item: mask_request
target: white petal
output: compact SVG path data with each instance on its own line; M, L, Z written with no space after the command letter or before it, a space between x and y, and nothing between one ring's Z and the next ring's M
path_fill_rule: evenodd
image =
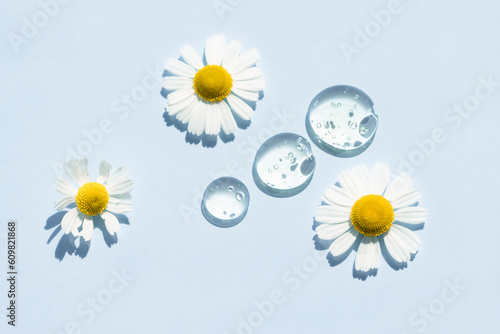
M54 185L57 191L64 195L73 196L77 195L77 188L75 187L69 182L65 179L61 177L56 177Z
M90 178L88 172L88 160L89 159L86 158L77 160L76 161L79 166L85 182L89 182L90 180Z
M332 204L343 206L352 207L356 200L352 194L348 190L341 188L337 186L329 186L329 188L325 191L324 196L322 200L327 203Z
M165 66L166 70L175 75L191 78L195 78L194 77L197 71L194 68L187 64L183 62L173 58L169 58L166 63Z
M86 183L90 181L89 175L87 170L88 160L86 158L79 160L71 160L63 164L63 168L66 174L79 186L81 186Z
M338 175L338 179L340 184L342 188L353 194L355 198L359 199L361 197L367 194L366 185L363 185L357 174L354 170L345 170Z
M420 245L420 240L416 234L407 228L399 225L393 225L391 228L396 236L400 238L400 240L406 243L411 254L415 254L418 250L418 248Z
M260 95L256 92L250 92L245 90L239 89L233 86L231 91L233 94L229 95L230 96L235 96L233 95L234 93L235 94L244 99L248 101L254 102L258 100L259 96Z
M187 64L191 65L194 68L198 70L202 68L204 66L201 58L197 52L191 46L187 45L186 45L181 48L180 53L181 56Z
M343 223L348 221L350 216L350 209L345 207L336 206L322 205L317 208L315 220L320 223L331 224Z
M106 188L109 194L113 194L113 195L117 194L121 194L128 193L133 190L134 185L133 181L129 179L126 179L120 182L117 182L111 185L107 185Z
M205 57L208 65L214 64L215 65L221 65L224 54L225 48L225 36L221 34L222 35L214 35L208 38L206 43L205 52Z
M205 129L205 118L207 117L209 106L206 102L201 105L202 107L201 117L199 117L199 121L197 125L196 131L195 135L200 136L204 133Z
M367 237L365 236L362 240L359 246L358 251L356 255L355 262L355 269L359 271L366 272L372 269L376 269L379 267L381 254L380 245L378 239L375 237Z
M119 202L125 200L130 200L132 197L130 193L124 193L122 194L109 194L110 198L110 202Z
M223 101L218 105L220 105L221 119L221 126L224 132L224 133L228 135L235 132L237 128L237 124L231 112L229 107L225 101Z
M81 217L77 209L78 208L74 208L70 210L64 215L64 216L61 222L61 227L65 234L69 234L74 228L75 226L78 227L81 225L82 221Z
M358 231L354 229L350 229L350 230L343 234L339 237L330 245L329 250L332 256L338 256L343 254L353 245L357 238L359 234L359 232Z
M190 119L187 130L191 133L195 135L199 136L203 133L204 129L207 108L204 102L196 104L191 116L190 115Z
M390 170L389 165L377 162L372 169L371 176L371 193L378 195L383 195L385 190L389 184L390 176Z
M173 91L193 86L193 79L187 77L171 76L165 76L163 80L163 86L166 90L171 91Z
M405 193L407 193L410 189L412 182L411 178L404 174L400 174L402 175L397 176L388 186L385 192L384 193L384 197L390 201L392 201L400 197Z
M322 224L317 227L316 230L318 237L324 240L330 240L334 239L338 237L350 229L350 224L348 223L342 223L338 224Z
M76 237L78 237L80 235L79 228L80 227L82 222L84 218L79 216L78 220L78 224L75 224L72 229L71 232L72 235ZM82 213L81 215L83 215Z
M195 114L194 112L198 106L198 104L202 104L204 102L201 102L197 97L196 100L185 109L179 112L176 116L176 118L184 124L189 123L190 120L192 115Z
M233 81L233 86L232 90L236 89L238 90L242 90L250 92L258 92L265 89L266 85L265 80L264 78L257 78L259 79L246 80L242 81L236 80Z
M169 105L174 105L179 103L183 101L196 94L193 87L185 87L187 88L180 89L168 94L167 98Z
M109 176L106 182L106 186L111 186L111 187L117 183L120 183L128 179L128 176L129 172L128 168L122 166L110 172Z
M419 200L421 196L419 192L416 190L411 190L400 197L392 201L391 202L392 205L394 209L396 209L406 207L411 205L415 203Z
M66 196L62 198L55 203L55 210L59 211L65 208L70 204L75 202L75 196Z
M115 215L109 212L105 211L101 214L102 219L104 220L106 229L108 230L109 234L113 235L120 230L120 225L118 220Z
M220 132L221 124L221 117L220 106L219 108L220 103L216 103L214 104L210 104L207 113L205 120L205 131L207 135L216 135Z
M193 95L189 97L185 100L176 104L172 105L171 104L167 104L166 109L169 115L173 116L184 110L188 109L191 105L198 102L198 98L193 94Z
M230 94L227 98L228 103L231 108L238 116L244 120L250 120L251 117L253 113L253 109L247 104L239 98L236 96L232 94Z
M109 176L109 170L111 169L111 165L107 162L103 160L102 160L99 167L99 172L96 182L103 184L106 182Z
M411 224L419 224L425 222L427 215L427 209L420 207L405 207L394 211L394 220L404 223Z
M363 197L365 195L372 194L372 183L371 174L368 168L363 164L354 167L352 170L355 176L355 181L357 184L358 190L359 188L362 192Z
M237 81L248 80L257 79L263 77L263 75L262 70L258 67L251 67L237 74L232 76L233 81Z
M205 122L204 126L205 130L204 130L206 134L210 134L208 133L212 131L212 129L213 114L212 113L213 109L213 105L209 104L205 104L206 108L205 113L206 113L205 118Z
M225 68L235 60L240 54L242 47L241 43L237 42L239 41L232 40L229 44L225 51L222 63L222 66Z
M256 64L259 59L260 59L258 51L256 49L252 49L247 51L235 59L229 64L228 64L226 69L231 75L235 75L252 66Z
M410 256L407 257L404 252L400 249L398 242L394 239L392 234L389 234L390 231L384 235L384 242L387 249L388 253L393 260L398 263L402 263L407 262L410 258Z
M92 218L87 216L84 220L83 223L82 230L79 235L83 237L85 241L89 241L91 238L93 233L94 227L93 220Z
M112 203L110 202L105 210L114 213L126 213L132 211L132 204L129 202L124 202Z

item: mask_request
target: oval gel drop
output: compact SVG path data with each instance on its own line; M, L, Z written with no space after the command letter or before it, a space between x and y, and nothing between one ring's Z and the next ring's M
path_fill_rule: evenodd
M204 193L201 206L202 213L207 220L212 224L219 227L231 227L236 225L242 221L246 215L248 209L250 197L247 187L240 180L230 177L222 177L215 180L208 185Z
M315 160L312 152L310 143L304 138L296 134L290 133L281 133L270 138L261 146L256 154L253 166L253 177L256 184L263 192L271 196L278 197L289 197L298 194L307 187L313 176L315 168Z
M306 120L306 126L309 137L315 144L324 151L332 155L342 157L353 157L365 151L370 145L374 138L378 125L378 117L373 108L373 103L368 95L356 87L344 85L330 87L322 91L312 100L307 113Z

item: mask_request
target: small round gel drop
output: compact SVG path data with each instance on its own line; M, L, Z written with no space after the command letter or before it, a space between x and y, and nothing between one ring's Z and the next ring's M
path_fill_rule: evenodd
M306 188L312 179L315 168L315 159L312 152L310 143L304 138L296 134L290 133L281 133L270 138L261 146L256 154L253 166L253 177L255 182L259 189L270 196L279 197L289 197L297 194ZM268 170L273 170L272 174Z
M324 151L332 155L342 157L352 157L361 153L369 147L374 138L379 122L378 117L373 108L373 102L367 94L355 87L344 85L330 87L322 91L314 97L309 107L306 118L306 126L308 134L312 142ZM325 131L320 124L328 125L331 131Z
M231 227L236 225L242 221L246 215L248 209L250 197L247 187L240 180L230 177L222 177L215 180L208 185L204 193L201 205L202 212L207 221L216 226L221 227Z

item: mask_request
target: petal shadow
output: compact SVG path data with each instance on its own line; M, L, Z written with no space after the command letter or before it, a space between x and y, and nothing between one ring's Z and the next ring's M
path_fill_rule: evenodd
M61 261L63 260L66 254L71 255L76 252L75 240L77 239L70 233L68 234L63 234L63 235L60 239L55 251L55 258Z
M337 256L334 256L329 252L327 256L327 259L331 267L336 266L345 261L352 251L357 251L357 250L362 239L362 238L358 236L354 243L347 249L344 253Z
M93 218L94 224L94 228L98 229L102 232L103 238L107 246L110 248L119 241L116 233L112 236L108 231L105 226L104 220L99 216L94 216Z
M62 229L63 228L59 225L53 232L49 238L47 242L48 245L53 239Z
M321 251L328 250L330 246L333 242L335 240L326 240L319 238L317 234L313 237L313 239L315 247L316 250Z
M187 143L194 144L199 144L201 142L202 138L202 136L198 136L189 132L186 133L186 137L185 139Z
M61 224L62 219L67 212L68 211L58 211L47 219L46 222L44 229L47 230L51 229Z
M75 255L83 259L88 255L90 249L91 241L92 240L86 241L81 237L75 237L72 233L65 234L63 233L55 249L55 258L60 261L62 261L66 255ZM47 245L62 231L61 223L64 216L68 211L59 211L48 218L44 227L45 230L49 230L55 228L48 240ZM105 242L108 247L110 247L118 242L118 238L116 232L114 235L110 235L105 226L103 219L99 216L94 216L93 219L95 229L101 230ZM123 214L115 214L120 224L126 225L130 225L129 218ZM77 244L77 239L78 241L78 247Z
M410 224L398 221L395 221L395 223L399 225L407 228L413 231L421 230L424 228L425 224L425 221L424 223L416 224Z
M249 120L245 120L235 113L232 113L238 127L238 128L243 129L245 129L249 127L251 123L251 119ZM251 108L254 110L255 110L255 106ZM249 104L251 103L249 102L245 102Z
M185 132L187 130L188 124L185 124L183 123L174 116L169 115L167 111L166 110L163 114L163 117L167 127L172 126L173 126L181 132Z
M75 252L75 255L78 256L83 259L84 258L87 256L90 248L91 240L87 241L84 240L83 237L79 237L79 245Z
M202 145L203 147L212 148L216 146L217 142L217 135L211 135L203 134L202 137Z
M234 141L235 137L236 136L232 133L228 135L223 132L225 131L221 131L219 134L219 136L223 143L226 143Z
M130 223L129 219L126 215L122 214L114 214L115 216L118 220L120 224L129 225L130 225Z
M378 268L368 270L367 272L359 271L355 269L355 264L353 261L353 278L355 278L364 281L370 276L374 277L375 276L376 276L378 272Z

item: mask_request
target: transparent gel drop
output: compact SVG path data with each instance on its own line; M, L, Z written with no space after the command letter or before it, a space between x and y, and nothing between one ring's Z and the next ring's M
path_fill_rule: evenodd
M309 107L306 119L306 126L309 137L317 146L326 152L335 156L344 157L353 157L365 151L370 145L374 138L378 125L378 117L373 108L373 103L369 96L359 89L355 87L344 85L330 87L320 92L312 101Z
M231 227L242 221L246 215L248 209L250 197L247 187L240 180L230 177L222 177L209 184L204 193L201 206L202 213L207 220L212 224L219 227Z
M315 168L315 159L312 152L310 143L304 138L296 134L290 133L283 133L274 136L269 139L261 146L256 154L253 166L253 177L256 184L263 192L271 196L278 197L289 197L297 194L306 188L312 179Z

